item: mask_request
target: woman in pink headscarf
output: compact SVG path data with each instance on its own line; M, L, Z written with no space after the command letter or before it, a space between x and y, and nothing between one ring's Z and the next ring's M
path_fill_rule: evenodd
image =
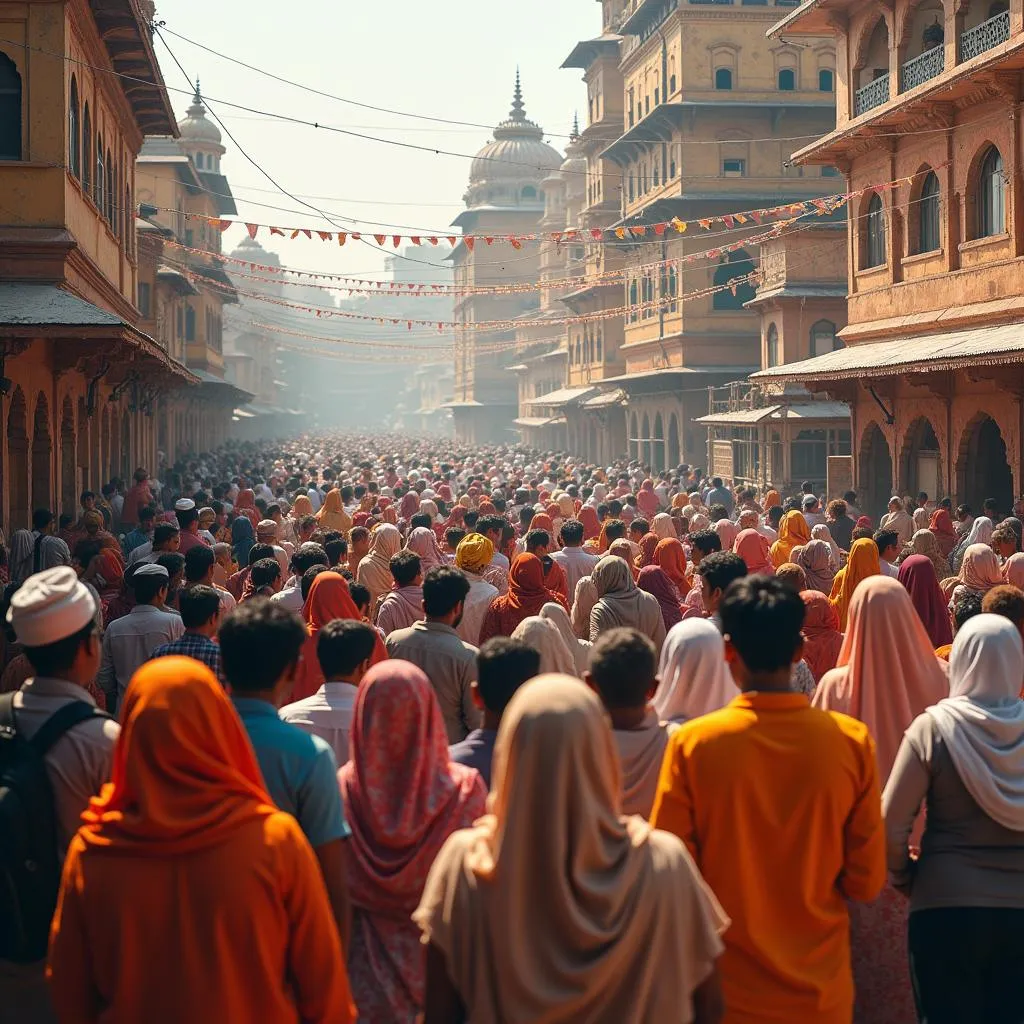
M643 481L637 496L637 504L642 513L647 517L650 518L657 514L660 508L660 501L654 490L653 480L647 479Z
M408 523L415 514L419 512L420 499L418 494L414 491L408 491L402 497L399 508L399 519Z
M443 552L440 548L434 533L431 529L424 527L418 527L411 532L407 541L406 548L419 556L423 575L436 567L448 564Z
M350 761L337 773L351 834L346 858L353 915L349 957L350 982L362 1021L413 1021L424 1009L425 963L417 927L410 918L419 903L431 864L452 832L469 826L485 812L487 791L477 770L449 762L447 736L441 710L430 681L418 667L402 660L389 660L369 670L357 691L350 743Z
M891 577L876 575L864 579L855 589L849 609L848 624L837 667L823 676L814 697L814 706L849 715L865 723L875 741L880 783L884 786L907 728L919 714L949 695L946 666L935 655L932 643L905 587ZM861 1024L902 1024L917 1019L908 967L907 940L908 902L889 885L874 904L850 904L852 962L856 993L854 1020Z
M721 550L728 552L733 550L734 544L740 532L739 527L733 522L726 518L718 520L714 525L713 528L718 535L721 541Z
M939 584L947 600L955 602L961 592L965 591L978 594L982 596L994 587L1002 584L1004 580L998 557L987 543L978 543L968 547L964 553L959 575L944 580Z
M755 529L747 529L739 532L735 539L732 550L742 558L750 574L775 575L775 569L770 556L770 546L768 540Z

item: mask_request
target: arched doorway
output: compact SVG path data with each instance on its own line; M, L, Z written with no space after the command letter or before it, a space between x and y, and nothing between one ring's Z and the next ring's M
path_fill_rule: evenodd
M23 391L19 386L12 396L7 422L8 458L10 474L10 526L12 530L28 528L31 521L29 508L27 406Z
M679 429L677 416L673 413L669 420L668 439L668 451L667 468L671 471L676 470L681 463Z
M48 404L45 394L39 391L36 404L33 427L31 484L32 510L41 509L51 509L52 492L51 487L52 441L50 430Z
M940 448L937 436L929 420L921 416L913 422L906 435L901 455L900 472L903 492L915 496L923 490L933 500L944 496L944 489Z
M864 511L876 520L885 512L889 500L892 495L893 481L893 467L891 453L885 437L877 423L872 423L862 438L860 457L860 485Z
M74 408L70 397L65 397L62 407L62 416L60 432L61 480L61 512L74 515L76 506L77 476Z
M959 447L956 475L958 499L970 505L975 514L979 514L983 501L988 498L995 499L999 511L1004 514L1011 512L1014 499L1013 475L1007 456L1006 446L996 421L984 413L980 413L966 428Z
M649 415L645 413L642 420L641 436L642 438L640 449L640 461L644 467L649 466L652 460L651 455L651 432Z

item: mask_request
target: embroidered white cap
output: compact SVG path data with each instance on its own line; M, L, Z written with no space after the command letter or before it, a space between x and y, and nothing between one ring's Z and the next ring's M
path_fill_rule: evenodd
M13 596L6 620L12 626L19 641L26 647L40 647L62 640L83 629L94 617L96 610L95 600L89 590L78 578L74 570L66 566L58 566L30 576Z

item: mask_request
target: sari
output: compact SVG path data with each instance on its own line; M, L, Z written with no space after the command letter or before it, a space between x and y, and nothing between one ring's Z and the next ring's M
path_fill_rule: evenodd
M324 531L336 531L346 535L353 525L353 520L345 510L343 504L340 490L336 488L327 493L322 507L316 515L320 529Z
M664 571L681 595L685 595L689 591L690 583L686 575L687 561L684 547L678 539L674 538L660 540L655 550L655 563Z
M783 564L791 561L791 554L794 548L806 544L811 538L810 529L805 518L801 512L794 510L783 516L780 522L778 539L771 547L770 551L772 561L776 568Z
M825 594L817 590L807 590L800 594L805 606L805 618L802 632L804 640L803 659L807 664L817 684L824 674L836 667L844 638L839 629L838 615Z
M878 549L873 539L861 538L852 544L847 564L835 576L829 599L839 617L841 631L846 632L851 603L859 584L870 577L881 575L881 570Z

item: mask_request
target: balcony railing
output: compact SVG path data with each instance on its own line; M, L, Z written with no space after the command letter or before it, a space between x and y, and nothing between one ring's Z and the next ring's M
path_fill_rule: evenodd
M1010 16L1009 11L1005 11L962 33L960 39L960 59L963 63L983 53L1008 40L1010 36Z
M944 69L945 48L942 44L903 64L902 72L902 87L904 91L908 91L938 76Z
M855 97L855 116L858 116L887 102L890 98L890 74L885 74L872 81L867 85L857 90Z

